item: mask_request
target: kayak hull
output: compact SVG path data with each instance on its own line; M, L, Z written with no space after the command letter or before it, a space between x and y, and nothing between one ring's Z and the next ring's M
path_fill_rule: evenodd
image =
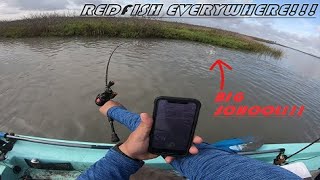
M83 171L88 168L105 155L109 148L115 144L96 143L73 141L60 140L34 137L28 136L20 136L20 137L58 143L61 142L76 145L89 145L93 147L97 147L102 146L106 148L102 149L96 148L72 147L69 147L58 145L47 144L18 140L14 144L13 149L6 154L6 158L0 165L0 170L1 178L6 179L17 179L22 176L28 174L39 179L74 179ZM320 168L320 143L316 143L288 160L288 162L292 162L299 161L304 163L311 172ZM285 154L289 156L309 144L307 143L292 143L290 144L266 144L257 150L257 152L272 150L281 148L285 148ZM165 163L164 159L160 155L160 157L150 160L145 161L146 165L153 167L164 169L171 169L171 166ZM273 153L268 153L249 155L249 157L269 163L273 163L273 159L279 154L277 151ZM44 165L43 167L30 168L31 161ZM17 173L13 170L16 165L22 170ZM47 166L50 166L44 169L40 169ZM59 170L49 170L51 169L61 169Z

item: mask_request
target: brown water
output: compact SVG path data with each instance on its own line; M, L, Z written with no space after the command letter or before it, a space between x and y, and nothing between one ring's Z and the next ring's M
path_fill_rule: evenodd
M252 135L263 137L266 142L304 142L312 140L319 136L320 128L320 85L320 59L315 58L289 49L284 49L286 56L280 60L214 47L202 44L180 41L158 40L149 40L65 38L38 38L34 39L0 40L0 130L5 131L12 131L16 133L54 138L103 142L110 142L110 130L106 118L99 114L98 108L94 103L95 96L103 90L106 61L114 47L121 42L127 42L125 46L120 47L114 55L110 67L109 78L117 83L113 89L120 94L116 99L135 112L145 112L152 113L154 98L160 95L190 97L199 99L202 103L202 107L197 132L209 142L225 138ZM223 59L233 67L233 71L226 71L226 78L225 91L241 91L246 93L244 104L253 105L305 105L304 115L300 118L214 118L212 115L217 105L213 103L214 95L218 92L220 79L218 71L210 72L209 68L213 61L218 58ZM123 140L130 133L123 127L116 123L117 132Z

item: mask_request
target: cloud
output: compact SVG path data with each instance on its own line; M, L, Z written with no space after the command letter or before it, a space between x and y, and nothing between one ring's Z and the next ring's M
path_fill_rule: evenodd
M291 47L314 54L320 56L320 33L307 36L293 31L289 32L281 29L274 25L274 19L264 19L232 18L224 18L202 19L197 19L189 19L183 20L183 22L195 24L209 27L213 27L232 31L252 36L274 41L281 44Z
M260 24L262 25L256 25L250 22L251 21L243 22L238 25L238 32L258 37L278 42L278 43L304 51L320 56L320 33L316 33L309 35L305 35L298 32L293 31L289 32L285 30L280 29L279 30L277 26L273 24L273 20L271 19L266 19ZM315 27L315 25L310 25L310 27ZM294 25L290 27L294 27L296 25ZM232 29L235 30L237 29Z
M66 7L69 3L69 1L63 0L43 0L39 1L21 0L11 0L6 2L6 3L8 6L9 7L14 7L19 9L20 10L57 10L66 9Z

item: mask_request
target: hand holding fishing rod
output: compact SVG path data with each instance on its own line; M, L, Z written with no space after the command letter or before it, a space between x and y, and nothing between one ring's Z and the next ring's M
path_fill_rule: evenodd
M95 100L96 105L101 106L102 106L107 102L112 99L118 94L112 90L111 87L115 84L114 81L108 81L108 72L109 66L111 59L112 56L119 46L120 47L123 43L116 46L116 47L112 52L108 60L108 61L106 69L105 84L106 84L105 91L102 93L98 94ZM116 142L121 141L115 131L113 123L114 120L112 118L108 117L108 121L109 121L112 132L111 139L112 142Z
M95 100L96 105L101 106L102 106L108 101L114 98L117 94L118 93L112 92L114 91L110 88L115 84L113 81L109 81L109 82L106 87L106 90L102 93L98 94Z

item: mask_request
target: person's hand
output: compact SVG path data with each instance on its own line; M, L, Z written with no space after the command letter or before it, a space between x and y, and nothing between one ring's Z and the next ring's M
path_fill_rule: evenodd
M110 100L108 101L104 104L104 105L99 108L99 110L103 115L107 115L106 114L110 108L114 107L115 106L122 106L120 103Z
M199 151L196 146L192 145L189 150L189 153L193 155L198 154ZM194 144L201 144L203 141L203 139L199 136L194 136L193 143ZM167 156L165 159L165 160L167 163L171 163L174 159L175 158L171 156Z
M142 113L140 116L141 118L141 122L140 124L135 131L132 132L128 138L123 144L119 146L119 149L125 154L133 159L144 160L150 159L158 157L158 155L152 154L148 152L149 140L149 136L152 126L153 121L151 117L146 113ZM193 144L189 150L190 154L198 154L198 150ZM198 136L194 136L193 143L198 144L202 143L202 138ZM171 163L174 159L174 157L168 156L164 159L167 163Z

